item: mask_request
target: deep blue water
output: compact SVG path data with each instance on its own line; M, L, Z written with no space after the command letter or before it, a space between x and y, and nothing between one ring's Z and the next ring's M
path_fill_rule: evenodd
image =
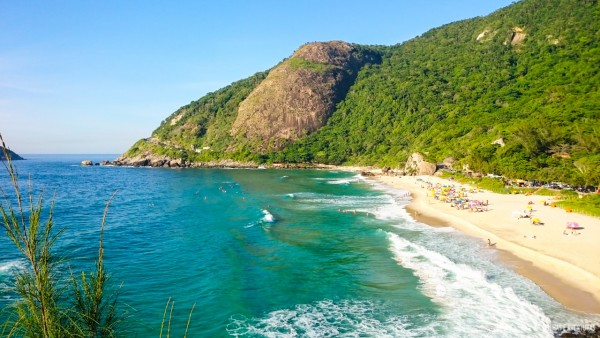
M29 155L27 161L16 162L24 188L29 177L36 194L43 193L48 202L54 198L54 223L65 230L56 246L57 253L73 258L70 263L74 271L91 270L98 249L99 231L105 205L114 192L105 227L105 263L115 287L120 286L120 303L127 314L121 334L128 337L158 336L167 300L174 300L171 334L182 337L193 305L189 337L249 336L300 336L323 337L334 336L415 337L514 336L549 337L554 326L584 322L588 317L569 312L546 295L534 284L497 263L494 252L481 247L478 242L447 228L434 228L413 221L403 209L405 193L376 185L348 172L305 170L173 169L79 166L81 159L113 159L117 155ZM0 239L0 306L5 307L15 300L9 289L12 272L26 265L3 235ZM9 192L6 173L2 171L0 187Z

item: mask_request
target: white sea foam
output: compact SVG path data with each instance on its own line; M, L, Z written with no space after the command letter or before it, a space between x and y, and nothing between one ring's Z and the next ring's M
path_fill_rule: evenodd
M503 287L486 279L485 273L464 264L455 263L443 255L411 242L393 233L389 233L390 248L399 264L414 271L415 275L420 278L422 291L443 307L444 314L439 319L453 336L507 336L547 337L552 336L551 321L539 307L519 297L512 288Z
M417 328L411 326L411 319L406 316L393 316L383 319L378 315L380 311L377 305L367 301L351 301L347 300L339 302L324 300L311 305L305 304L298 305L292 309L285 309L271 312L261 318L249 318L242 316L235 316L231 318L227 328L229 334L235 336L288 337L367 337L432 337L437 335L428 324ZM433 318L427 318L423 321L432 321Z
M375 188L389 197L388 201L372 211L377 218L387 221L401 233L409 230L410 242L430 252L438 253L450 262L454 262L458 266L467 266L477 271L486 271L485 277L487 281L493 282L505 289L511 289L522 302L533 303L552 320L552 326L558 327L562 325L587 325L598 322L598 316L577 314L566 309L549 296L537 285L516 273L498 261L494 250L487 250L485 245L482 241L467 236L450 227L432 227L426 224L415 221L404 207L410 200L408 193L404 191L375 184ZM443 294L446 290L442 280L439 285L433 280L430 287L437 293ZM472 287L479 288L475 283Z
M324 181L328 184L337 185L346 185L363 180L361 176L360 175L356 175L351 177L345 178L332 179L330 178L315 178L315 180Z
M392 196L386 196L378 206L373 210L373 214L379 219L383 220L387 220L406 219L408 214L400 202L396 201Z
M457 231L454 228L446 226L442 226L444 227L434 227L431 229L435 232L440 233L453 233Z
M371 212L379 219L389 221L398 221L396 227L406 230L441 232L455 232L455 229L450 227L434 225L433 227L427 224L416 222L411 214L406 210L405 206L409 204L412 198L408 192L401 190L389 187L376 183L375 186L376 190L382 191L387 198L388 199L377 207Z
M12 260L10 261L0 262L0 274L9 274L13 272L13 271L20 270L24 269L25 265L24 261L20 260Z
M262 221L267 223L271 223L275 222L276 219L274 217L268 210L264 209L262 212L264 216L263 215Z
M322 209L326 206L332 206L339 209L350 209L355 210L370 211L381 204L385 204L388 198L387 196L343 196L327 195L309 192L298 192L293 193L295 201L294 208L305 209Z
M276 221L276 219L268 210L264 209L262 211L261 209L262 216L258 221L254 221L249 223L244 226L245 229L251 228L257 225L261 225L266 229L270 229L270 225Z
M347 185L351 183L352 181L348 179L339 179L337 180L331 180L327 182L328 184L339 185Z

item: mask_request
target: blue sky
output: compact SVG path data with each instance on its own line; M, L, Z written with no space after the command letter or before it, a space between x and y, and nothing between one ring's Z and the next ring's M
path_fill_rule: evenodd
M0 0L0 132L11 149L22 154L47 153L108 153L112 154L123 153L138 139L148 137L160 122L180 107L226 85L272 67L307 42L338 40L361 44L391 45L403 42L441 25L459 20L486 15L513 2L506 0L434 0L422 1L382 0L360 1L350 0L160 1L20 1Z

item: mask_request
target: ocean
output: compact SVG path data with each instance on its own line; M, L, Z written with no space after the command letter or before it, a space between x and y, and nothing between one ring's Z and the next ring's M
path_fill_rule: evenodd
M167 302L174 301L169 334L182 337L189 322L188 337L551 337L554 328L598 323L598 317L571 312L546 295L539 287L499 262L495 251L449 227L434 227L414 221L403 208L409 202L405 192L379 185L350 172L317 170L177 169L80 166L81 159L114 159L117 155L28 155L28 160L15 162L25 189L30 179L35 194L42 194L48 203L54 198L54 226L66 229L54 248L61 255L70 258L69 265L73 271L91 271L98 248L100 226L105 205L114 192L106 221L104 238L105 264L114 288L120 289L119 303L126 316L119 333L127 337L159 336ZM3 234L0 238L0 307L6 308L17 299L9 288L14 271L24 267L25 263ZM6 172L1 172L0 188L9 192Z

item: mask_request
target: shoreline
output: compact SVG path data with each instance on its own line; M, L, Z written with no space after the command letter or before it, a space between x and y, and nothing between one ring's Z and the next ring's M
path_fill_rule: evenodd
M531 280L539 286L548 294L557 301L566 307L577 312L591 313L595 313L600 306L600 302L595 299L590 293L571 286L566 282L558 278L554 275L535 265L530 261L521 258L509 251L502 249L496 249L498 253L498 258L501 263L521 275ZM453 227L451 223L444 219L433 215L420 213L409 204L405 208L415 221L426 224L433 227L446 226Z
M369 167L324 165L298 166L274 165L269 169L315 169L353 172L392 188L409 191L412 198L405 208L410 216L417 221L432 226L449 226L469 236L481 239L485 246L488 238L496 244L491 249L497 250L499 262L533 282L559 303L573 311L590 314L600 314L600 260L594 259L600 256L600 248L594 240L600 237L600 218L574 213L568 214L560 208L540 207L540 200L551 199L547 196L506 195L480 191L471 197L489 201L489 210L482 213L463 210L456 210L445 203L428 198L427 192L416 180L420 179L445 185L461 185L456 182L434 176L383 176L381 170ZM535 200L535 216L548 224L541 226L534 226L527 220L514 220L510 213L518 209L522 211L530 200ZM563 233L566 221L575 221L585 226L577 232L586 236L566 237ZM182 167L193 168L258 168L252 165L246 166L219 163L203 164L195 167L186 162ZM549 228L551 222L553 234L548 237L542 230ZM574 241L565 242L568 237Z
M469 194L469 198L489 201L488 211L474 212L452 208L449 204L429 196L427 188L422 186L427 182L434 184L460 186L456 182L432 176L385 176L378 174L368 178L393 188L411 192L412 199L406 207L407 212L417 221L432 226L449 226L469 236L481 239L485 246L489 238L494 244L490 249L497 250L500 262L519 274L531 280L557 301L570 310L590 314L600 314L600 263L597 259L600 255L600 247L594 239L600 238L600 220L594 217L572 213L568 213L564 210L543 205L544 196L504 195L484 191ZM517 209L523 210L529 202L533 202L533 217L541 219L544 225L532 225L529 219L516 219L512 213ZM576 230L577 235L564 234L566 221L575 221L582 225L582 229Z

